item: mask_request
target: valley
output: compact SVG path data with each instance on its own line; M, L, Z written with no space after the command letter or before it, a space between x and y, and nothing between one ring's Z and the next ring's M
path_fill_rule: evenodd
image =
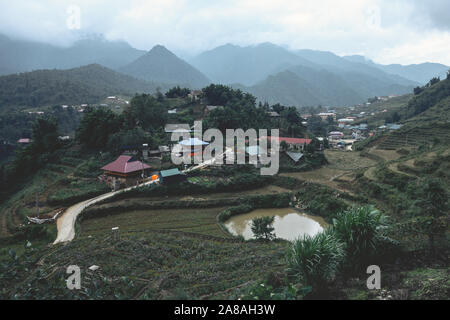
M345 300L448 300L450 125L450 76L435 78L448 67L437 64L400 66L379 64L357 56L341 56L318 50L291 50L269 43L250 46L223 45L183 61L160 44L149 51L136 50L127 44L96 39L64 49L0 38L0 45L37 48L55 60L25 64L27 55L17 57L14 72L0 77L0 280L0 299L56 299L295 300L322 299ZM244 137L244 148L233 140L232 147L197 166L190 162L175 165L172 156L182 154L191 159L195 154L205 155L213 140L202 141L197 135L213 128L223 134L229 129L279 130L279 135ZM276 175L260 175L264 166L260 141L267 140L279 160ZM289 214L295 215L295 223L312 223L311 229L283 224L285 229L293 228L297 237L277 236L276 224ZM83 284L80 290L67 290L66 268L75 264L83 270ZM368 265L380 266L383 276L383 289L368 290L366 283ZM229 226L240 219L252 226L241 234ZM81 48L91 53L77 59L67 53ZM246 164L235 164L234 154L244 155ZM101 60L92 52L106 51ZM233 162L221 164L221 160L232 156ZM196 121L203 121L200 133Z

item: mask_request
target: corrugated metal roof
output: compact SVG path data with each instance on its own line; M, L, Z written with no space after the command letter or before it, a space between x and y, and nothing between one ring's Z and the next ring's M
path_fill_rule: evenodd
M303 156L303 154L302 153L290 152L289 151L285 153L295 162L298 162Z
M283 141L289 144L305 144L307 145L311 143L313 139L297 138L281 137L277 137L277 139L279 142L280 143ZM262 137L259 139L266 139L271 140L276 138L274 137L269 136L267 137Z
M245 148L246 152L250 155L259 155L259 146L250 146Z
M172 168L174 169L164 170L160 171L160 175L163 177L167 177L171 176L180 175L181 173L178 168Z
M129 173L138 171L151 168L150 166L140 161L134 160L132 156L120 155L116 160L101 168L102 170L115 172L122 173Z
M186 146L193 146L204 145L208 145L209 143L203 141L198 139L199 138L189 138L191 139L184 140L178 143L181 145Z

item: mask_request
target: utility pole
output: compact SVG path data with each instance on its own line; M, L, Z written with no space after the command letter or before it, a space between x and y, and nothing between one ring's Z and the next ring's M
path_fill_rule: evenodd
M36 202L35 200L36 208L36 216L38 219L39 215L39 208L38 195L39 195L37 191L36 196Z

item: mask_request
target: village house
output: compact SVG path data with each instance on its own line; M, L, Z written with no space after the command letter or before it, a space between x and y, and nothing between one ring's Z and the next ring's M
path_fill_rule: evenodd
M186 180L186 175L180 172L178 168L172 168L174 169L164 170L160 171L159 176L159 180L161 184L171 184L178 183L182 182Z
M246 163L252 164L256 166L257 167L259 167L261 163L260 162L260 158L261 154L260 153L259 146L248 146L250 147L245 147L245 157ZM256 157L256 161L251 161L250 158L252 157ZM239 149L237 153L240 151Z
M32 140L28 138L22 138L18 140L17 143L21 145L26 145L30 143L31 143Z
M217 106L209 105L204 108L204 114L205 116L209 114L210 112L214 110L223 108L223 106Z
M280 116L281 115L277 112L273 111L270 111L266 113L268 114L268 115L273 118L279 118Z
M191 130L189 124L166 124L164 129L166 133L183 132L191 132Z
M312 139L299 138L279 137L277 138L276 138L280 145L283 141L284 142L288 145L289 149L298 150L304 150L304 147L312 142ZM260 140L262 139L266 139L270 141L275 138L273 137L267 136L269 137L261 137ZM269 148L269 143L268 146Z
M285 152L285 153L287 157L291 163L291 164L296 165L302 162L303 159L304 161L304 155L303 153L288 151Z
M188 98L192 99L190 100L192 101L196 101L200 100L200 98L203 92L201 91L203 90L193 90L188 94Z
M136 185L138 182L143 181L145 177L149 175L150 166L142 162L135 159L134 157L126 155L121 155L114 161L101 168L103 170L103 174L100 179L115 189L119 187Z
M353 118L348 117L347 118L343 118L338 120L339 127L344 127L346 125L355 121L355 118L351 117Z
M338 131L334 131L329 133L329 140L336 140L340 139L344 137L344 133Z
M323 112L318 114L318 116L322 118L323 121L324 119L324 121L328 119L328 117L334 118L333 119L335 122L336 118L336 114L331 112Z
M189 139L180 141L178 145L179 146L178 148L184 151L190 151L192 156L198 155L199 153L203 153L204 148L208 145L209 145L209 143L198 139L199 138L191 138Z

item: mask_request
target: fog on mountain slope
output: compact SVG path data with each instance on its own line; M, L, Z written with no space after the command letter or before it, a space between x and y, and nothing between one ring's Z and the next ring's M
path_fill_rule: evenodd
M351 56L347 56L343 57L346 61L351 61L375 67L389 74L400 76L406 79L417 82L423 85L429 82L429 80L435 77L445 78L446 74L450 67L442 64L436 63L432 63L426 62L426 63L406 65L394 64L386 65L378 64L362 56L356 55Z
M101 37L96 37L78 41L68 48L63 48L41 43L13 40L0 35L0 75L42 69L67 69L95 63L103 65L140 79L170 85L178 85L194 88L204 87L211 82L226 84L253 93L261 101L300 106L320 104L334 106L350 105L364 102L370 97L409 93L415 87L427 82L433 77L445 74L449 67L443 65L428 63L406 66L377 64L361 56L353 56L341 57L331 52L303 49L305 50L290 51L282 47L269 43L244 47L228 44L202 53L190 60L192 65L179 58L164 47L158 45L148 52L135 49L125 42L115 41L108 41Z
M143 55L145 51L138 50L132 47L128 43L121 41L108 41L100 37L81 40L66 48L54 46L49 44L35 42L10 39L4 35L0 35L0 75L44 69L67 69L95 63L100 64L109 68L115 69L127 64Z
M255 83L264 79L268 76L286 69L286 67L299 65L312 66L311 62L304 59L295 54L288 51L281 47L268 43L264 43L256 46L252 46L242 47L229 44L221 46L209 51L204 52L189 61L213 81L218 83L227 84L239 83L245 85L254 85Z

